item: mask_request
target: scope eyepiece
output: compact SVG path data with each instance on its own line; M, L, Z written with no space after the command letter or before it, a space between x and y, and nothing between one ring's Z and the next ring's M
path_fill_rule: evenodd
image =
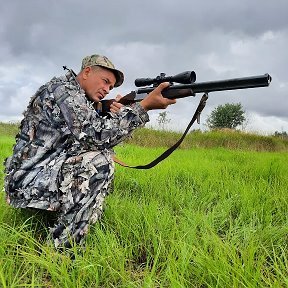
M193 71L186 71L173 76L165 76L165 73L161 73L160 75L155 78L137 78L135 81L135 86L138 87L153 85L156 86L163 82L174 82L182 84L191 84L195 82L196 80L196 73Z

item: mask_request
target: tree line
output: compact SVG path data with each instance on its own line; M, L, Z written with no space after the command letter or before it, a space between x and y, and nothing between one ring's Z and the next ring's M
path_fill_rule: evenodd
M206 125L207 125L209 129L219 129L224 128L235 129L239 126L243 124L246 119L245 115L245 111L240 103L234 104L227 103L227 104L217 106L211 113L208 117L206 121ZM164 112L159 112L157 120L160 129L164 130L168 123L172 120L168 118L168 114L165 110Z

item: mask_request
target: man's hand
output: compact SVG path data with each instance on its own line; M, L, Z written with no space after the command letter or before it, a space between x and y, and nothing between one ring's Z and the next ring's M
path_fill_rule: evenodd
M115 113L117 113L124 105L118 102L123 96L119 95L117 95L115 99L116 101L113 102L110 106L110 112Z
M169 82L166 82L162 83L146 96L140 103L141 106L147 111L155 109L164 109L168 106L176 103L176 99L170 99L163 97L161 93L163 89L164 89L169 86Z

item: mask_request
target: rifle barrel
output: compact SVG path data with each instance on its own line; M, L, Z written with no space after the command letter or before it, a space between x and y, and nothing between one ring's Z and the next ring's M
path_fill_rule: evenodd
M270 83L272 79L270 75L268 74L263 74L265 75L260 75L251 77L247 77L239 78L229 79L218 81L203 82L191 84L191 89L192 89L194 93L219 91L228 90L245 89L249 88L264 87L269 86Z
M192 94L181 97L191 96L197 93L207 93L217 91L230 90L243 89L269 86L270 82L272 81L272 77L267 73L266 74L249 77L235 78L215 81L203 82L188 84L169 86L171 87L164 89L171 90L178 90L173 93L169 93L169 96L166 98L172 98L172 95L174 95L179 91L183 89L188 89L185 91L191 90ZM151 87L147 88L141 88L137 90L137 94L150 93L154 88Z

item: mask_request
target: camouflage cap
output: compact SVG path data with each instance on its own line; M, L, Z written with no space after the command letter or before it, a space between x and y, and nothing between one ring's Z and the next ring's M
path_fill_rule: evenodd
M111 61L105 56L94 54L95 55L86 56L82 61L82 63L81 70L89 66L98 66L106 68L113 71L116 78L115 88L116 87L121 86L124 80L124 74L119 70L115 69L115 67Z

